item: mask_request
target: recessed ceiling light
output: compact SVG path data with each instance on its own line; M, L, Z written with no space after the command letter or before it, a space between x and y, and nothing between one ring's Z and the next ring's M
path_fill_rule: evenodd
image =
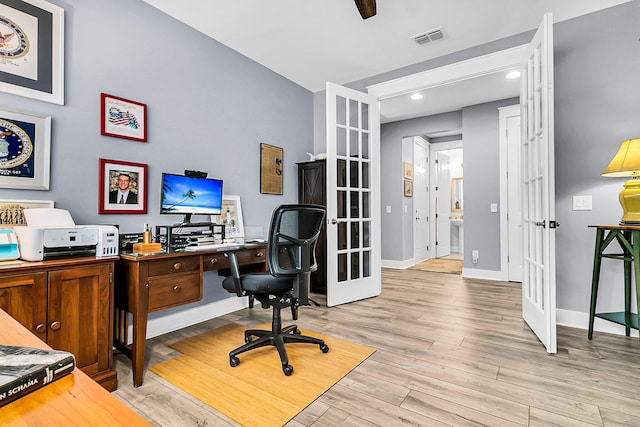
M416 94L412 94L410 98L413 100L419 100L423 98L423 95L419 93L414 93Z
M512 71L507 74L506 77L508 79L515 79L520 77L520 71L515 70L517 71Z

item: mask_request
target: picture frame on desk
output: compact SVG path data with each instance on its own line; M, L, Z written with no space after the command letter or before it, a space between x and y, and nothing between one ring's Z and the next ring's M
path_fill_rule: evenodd
M107 159L100 158L99 161L99 173L98 186L99 184L98 210L100 214L147 214L147 185L148 167L146 164ZM128 193L124 194L119 190L128 190Z
M62 105L64 105L64 9L46 1L38 0L0 0L0 29L5 41L0 48L0 91L7 93Z
M101 110L101 135L133 140L140 142L147 142L147 106L144 104L101 92L100 102Z
M225 225L225 238L244 238L244 230L242 210L240 196L234 195L223 195L223 198L221 211L221 215L214 215L211 219L213 223Z
M51 117L0 109L0 188L35 190L49 190L50 176Z
M26 225L26 223L23 212L27 208L54 208L54 201L48 200L29 200L7 199L0 199L0 228L8 228L17 225Z

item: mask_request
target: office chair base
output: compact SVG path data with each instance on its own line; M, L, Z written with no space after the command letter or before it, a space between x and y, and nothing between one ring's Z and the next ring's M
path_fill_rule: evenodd
M305 343L318 345L320 349L323 353L327 353L329 348L324 341L318 338L302 335L296 325L291 325L275 331L267 330L249 330L245 331L245 344L230 352L229 355L229 362L231 367L235 367L239 365L240 361L237 355L256 348L267 346L274 346L278 350L284 374L289 377L293 372L293 367L289 363L285 347L285 343Z

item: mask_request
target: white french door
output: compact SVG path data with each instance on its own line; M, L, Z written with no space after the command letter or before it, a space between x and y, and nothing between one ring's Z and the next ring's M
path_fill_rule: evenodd
M377 97L327 82L326 89L327 128L326 192L327 196L327 306L333 306L379 295L381 291L380 170L380 134L379 109Z
M556 353L556 289L555 266L555 201L554 156L553 41L552 14L544 15L542 23L529 46L522 76L521 104L522 160L523 251L522 313L524 319L546 348L548 353Z

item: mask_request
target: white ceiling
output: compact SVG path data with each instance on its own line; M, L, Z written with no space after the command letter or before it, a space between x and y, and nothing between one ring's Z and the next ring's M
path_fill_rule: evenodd
M555 23L630 1L623 0L377 0L377 15L363 21L352 0L145 0L144 1L313 92L323 90L327 81L345 84L492 41L537 28L544 14L552 11ZM423 100L422 105L431 105L431 110L420 110L403 100L384 100L381 122L385 122L438 112L453 111L462 107L518 95L519 84L517 80L508 87L503 87L503 76L488 76L482 81L469 80L461 87L447 86L446 97L443 89L433 90ZM448 38L421 45L416 44L411 37L441 27Z

